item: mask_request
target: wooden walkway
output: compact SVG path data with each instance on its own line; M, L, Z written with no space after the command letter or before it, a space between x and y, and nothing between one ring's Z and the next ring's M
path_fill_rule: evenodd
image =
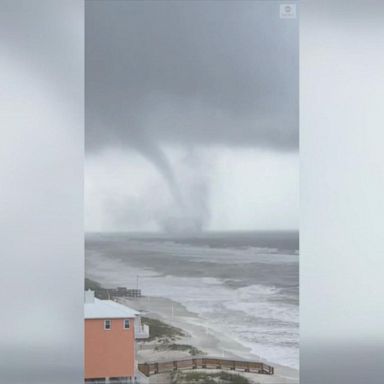
M223 369L246 372L253 372L255 373L273 375L274 373L274 368L266 364L259 362L246 361L205 357L192 358L179 360L155 362L138 363L138 370L148 377L155 374L170 372L174 370L187 369Z

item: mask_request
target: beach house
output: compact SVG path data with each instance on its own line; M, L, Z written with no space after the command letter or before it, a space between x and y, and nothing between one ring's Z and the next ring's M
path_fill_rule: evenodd
M134 383L136 374L135 347L135 318L140 319L137 311L110 300L100 300L96 298L93 291L89 290L85 292L85 331L85 365L84 370L85 382L90 383L94 382L107 383Z

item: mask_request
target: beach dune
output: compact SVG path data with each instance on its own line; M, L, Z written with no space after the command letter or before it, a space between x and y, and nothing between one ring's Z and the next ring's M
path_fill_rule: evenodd
M185 346L189 346L206 355L224 358L243 359L257 361L262 361L274 367L275 371L274 375L264 375L252 373L241 373L252 383L289 384L295 384L299 383L299 372L295 369L275 364L254 356L250 354L250 350L246 348L232 339L219 334L210 329L206 328L199 317L195 314L190 312L181 304L165 298L157 297L143 297L132 299L118 299L121 303L142 312L143 316L160 320L183 331L184 335L178 335L176 339L170 342ZM191 357L190 349L180 350L159 348L164 342L164 340L156 340L140 341L137 344L137 356L138 362L161 361L174 360ZM170 382L170 374L151 375L149 383L163 383ZM212 372L216 370L208 370Z

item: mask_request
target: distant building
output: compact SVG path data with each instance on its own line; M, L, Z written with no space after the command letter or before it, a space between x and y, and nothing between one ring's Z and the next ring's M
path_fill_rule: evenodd
M140 320L139 313L134 310L110 300L100 300L94 297L94 291L88 290L85 295L85 382L102 382L125 383L134 382L136 369L135 354L135 333L139 332L139 337L143 337L149 331L147 326L142 327Z

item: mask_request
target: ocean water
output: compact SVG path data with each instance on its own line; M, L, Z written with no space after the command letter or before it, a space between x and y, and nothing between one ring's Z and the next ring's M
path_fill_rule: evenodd
M196 313L206 327L222 333L250 349L251 353L272 362L295 368L299 366L299 242L298 232L227 232L225 233L208 233L197 236L179 236L131 234L87 234L86 239L86 275L104 281L107 275L118 285L133 287L138 283L144 295L165 297L181 303L190 311Z

